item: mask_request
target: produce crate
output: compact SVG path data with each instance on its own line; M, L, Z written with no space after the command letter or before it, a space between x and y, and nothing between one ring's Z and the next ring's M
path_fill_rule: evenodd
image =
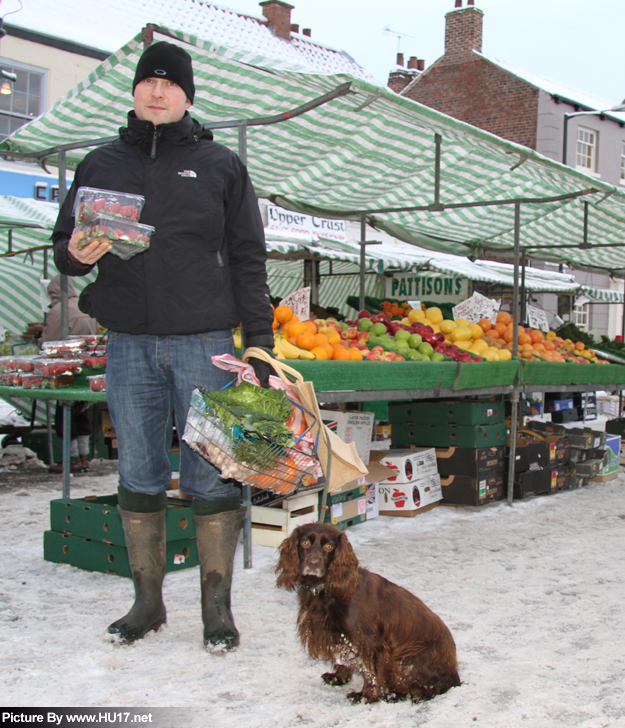
M505 405L501 402L479 401L439 401L435 402L389 402L389 421L391 425L405 423L403 424L426 423L430 425L444 424L467 425L492 425L504 422L505 412Z
M605 430L607 434L625 436L625 418L618 418L608 420L606 423Z
M252 543L263 546L278 547L298 526L319 521L319 496L318 492L295 495L282 500L274 505L264 506L251 505L252 535Z
M587 449L591 449L601 446L601 440L605 445L605 434L588 428L567 428L562 425L551 422L531 421L527 423L526 428L544 434L554 434L565 435L571 438L570 448ZM555 366L557 364L551 363Z
M463 448L457 447L437 448L436 453L438 472L443 477L454 475L462 475L477 479L505 472L505 446L498 446L479 448Z
M446 447L454 445L460 447L473 448L502 445L506 443L508 433L507 424L465 426L459 425L422 425L392 424L391 441L393 445L408 445L413 444L426 447Z
M120 513L117 509L118 496L115 494L107 496L93 496L80 499L55 499L50 502L50 522L52 531L119 546L126 548ZM169 498L166 513L166 525L167 541L175 541L195 538L195 531L192 508L188 500Z
M561 478L559 487L558 480L560 474L558 468L543 468L536 470L528 471L516 474L513 487L513 495L514 499L522 499L529 495L551 494L565 488L565 478ZM567 470L566 473L570 476L570 469L566 466Z
M576 422L582 419L582 416L579 411L577 407L575 408L552 412L551 417L553 423L560 424L568 423L572 422Z
M127 577L132 577L126 547L55 531L44 531L44 560L56 563L65 563L83 569ZM168 541L166 548L166 572L172 572L199 565L196 538L187 538L182 540Z
M467 475L452 475L445 477L441 477L441 485L443 497L442 505L462 505L481 506L490 502L504 500L504 476L503 471L499 474L489 475L485 474L481 477L474 478Z

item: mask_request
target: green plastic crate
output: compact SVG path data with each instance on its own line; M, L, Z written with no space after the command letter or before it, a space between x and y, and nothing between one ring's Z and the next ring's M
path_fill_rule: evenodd
M389 402L389 421L392 425L404 423L425 423L429 425L445 424L468 425L491 425L503 423L505 418L505 406L503 402L480 401L441 401L437 402Z
M503 424L466 426L458 425L426 425L392 424L391 435L391 441L393 445L415 445L425 447L448 447L454 445L458 447L477 448L507 444L507 424Z
M116 545L55 531L44 531L44 560L56 563L66 563L82 569L131 577L128 555L125 546ZM199 564L196 539L189 538L168 542L166 549L166 571L171 572L193 567Z
M69 534L94 541L106 542L113 545L125 547L125 541L120 514L117 509L118 498L117 494L107 496L89 497L81 499L55 499L50 502L50 522L52 531ZM196 538L191 501L169 498L166 513L166 522L167 542Z

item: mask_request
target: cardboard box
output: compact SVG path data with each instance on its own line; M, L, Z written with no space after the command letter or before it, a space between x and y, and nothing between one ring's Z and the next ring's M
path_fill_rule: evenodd
M618 472L620 468L620 457L621 441L622 439L620 435L606 435L606 450L608 451L609 457L608 461L599 475L607 475Z
M504 472L497 474L490 474L486 473L482 476L477 478L466 475L451 475L447 477L441 477L441 484L443 499L443 504L465 505L480 506L493 501L498 501L504 499Z
M365 493L360 496L351 500L335 503L331 505L329 511L325 511L329 518L324 518L325 522L330 522L336 527L342 530L362 522L367 518L367 503L366 486Z
M426 423L430 425L444 424L467 425L490 425L504 423L505 409L503 402L479 401L452 401L420 402L389 402L389 420L391 424L411 424Z
M552 422L558 424L568 423L572 422L576 422L582 419L582 415L576 407L572 409L567 409L560 411L556 412L552 412L551 416L552 418Z
M446 447L454 445L459 447L474 448L502 445L507 441L508 429L505 423L500 424L464 426L460 425L425 425L393 424L391 440L393 444L402 446L413 444L423 447Z
M554 434L565 435L571 438L571 448L586 449L592 449L601 445L596 443L598 437L600 443L602 433L589 428L567 428L560 424L551 422L533 421L529 421L525 428L543 434Z
M617 417L607 421L605 426L605 430L607 434L618 435L622 436L625 435L625 418Z
M366 466L369 462L370 450L375 416L373 412L349 411L344 412L329 410L320 410L323 423L339 436L346 443L354 442L358 455Z
M608 482L617 478L618 476L618 472L611 472L607 474L600 474L592 478L590 482L602 484Z
M548 435L544 438L548 446L549 458L549 465L565 465L570 461L571 445L571 438L563 435Z
M515 460L515 473L523 472L531 470L535 471L550 465L549 448L545 441L519 437L516 441ZM505 451L509 460L510 452L509 447Z
M580 463L585 461L589 459L594 451L591 449L581 449L573 447L570 450L570 461L574 463Z
M377 495L380 515L402 515L413 516L438 504L442 497L441 483L439 474L433 474L409 483L397 483L381 482L377 484Z
M379 480L387 480L391 483L410 483L426 476L438 474L436 453L434 448L414 448L412 449L401 449L377 452L375 456L379 464L394 472L391 476L387 475Z
M115 438L116 436L115 432L110 415L109 410L100 410L100 428L103 433L105 438Z
M558 491L558 482L559 472L558 468L552 468L548 467L535 470L523 472L516 474L513 487L513 497L516 499L522 499L528 495L549 494Z
M379 516L379 505L377 497L377 483L372 484L367 486L366 497L366 516L367 520L374 518Z
M594 458L581 462L575 463L575 472L578 477L588 478L592 478L599 474L604 462L602 458Z
M505 449L502 445L483 448L461 448L453 446L446 448L436 448L436 454L438 471L441 476L458 475L463 475L473 478L478 478L503 473L505 469Z
M572 410L574 407L574 403L573 398L569 398L565 399L559 399L548 401L546 403L546 408L548 412L559 412L565 410Z

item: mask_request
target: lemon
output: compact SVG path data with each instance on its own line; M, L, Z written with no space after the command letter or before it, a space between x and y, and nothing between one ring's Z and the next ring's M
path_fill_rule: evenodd
M459 341L467 341L472 339L472 334L471 329L467 326L459 326L450 333L453 342L457 343Z
M491 350L487 350L480 355L488 361L499 361L499 359L498 352L490 351Z
M512 356L510 351L506 349L502 349L497 352L498 360L503 361L511 360Z
M409 311L408 318L410 323L414 323L418 320L422 320L425 316L424 311L420 308L416 308Z
M473 343L469 340L457 340L453 343L458 347L465 350L470 350L471 348L471 343Z
M477 340L480 339L483 334L484 333L482 328L477 324L469 324L468 328L471 330L471 334L473 339Z
M444 320L439 324L441 333L448 334L452 332L457 326L456 322L451 320Z
M481 352L489 348L487 343L482 339L475 339L473 342L471 347L473 351L480 352Z
M440 323L443 319L443 315L441 309L437 307L431 307L425 310L425 314L428 319L434 324Z
M456 319L455 324L456 322L457 326L469 326L469 321L463 318L458 318L460 319Z

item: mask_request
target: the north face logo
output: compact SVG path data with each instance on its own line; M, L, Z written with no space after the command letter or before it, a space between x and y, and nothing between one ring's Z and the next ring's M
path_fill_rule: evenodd
M183 171L179 171L178 173L181 177L192 178L197 178L197 175L195 171L191 170L185 170Z

